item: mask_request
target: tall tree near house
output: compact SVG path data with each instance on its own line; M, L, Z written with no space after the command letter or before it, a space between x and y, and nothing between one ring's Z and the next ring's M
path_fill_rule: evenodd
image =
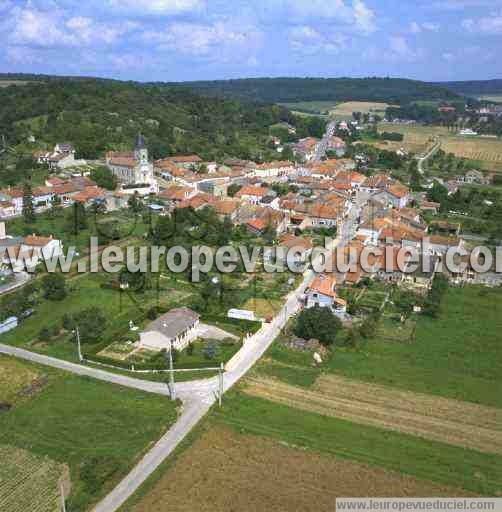
M64 275L60 273L48 273L42 280L42 289L45 297L49 300L56 301L60 301L64 299L67 295Z
M48 213L51 218L55 218L59 216L61 214L62 208L62 202L60 196L56 195L55 194L51 202L51 207Z
M23 204L22 213L24 220L26 224L33 224L36 220L33 202L33 194L31 185L29 181L25 181L23 188Z
M327 308L315 306L313 308L305 309L297 316L294 328L294 333L298 336L305 339L309 339L313 338L318 340L325 345L330 345L334 342L337 335L342 327L341 321Z

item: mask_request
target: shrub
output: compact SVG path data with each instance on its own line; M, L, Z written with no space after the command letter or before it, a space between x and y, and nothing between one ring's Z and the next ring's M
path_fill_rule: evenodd
M327 345L334 343L336 337L342 326L340 321L329 308L316 306L312 308L305 309L297 316L294 329L294 334L301 338L308 339L318 339L322 344Z
M40 341L46 342L50 340L52 336L51 335L49 328L45 327L43 327L40 331L38 337Z
M49 300L56 301L60 301L64 299L67 294L65 284L65 279L63 274L59 273L50 273L43 277L42 282L42 287L45 298Z

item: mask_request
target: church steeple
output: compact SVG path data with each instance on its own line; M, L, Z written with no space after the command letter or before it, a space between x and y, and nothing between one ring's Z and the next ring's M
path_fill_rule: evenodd
M146 149L146 143L144 138L142 134L140 133L138 133L138 135L136 139L135 150L138 151L144 149Z
M136 160L142 164L148 164L148 151L146 145L145 139L141 133L139 133L136 139L135 148L134 152Z

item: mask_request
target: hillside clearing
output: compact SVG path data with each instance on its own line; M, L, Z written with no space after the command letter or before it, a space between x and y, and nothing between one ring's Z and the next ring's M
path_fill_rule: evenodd
M379 102L371 102L351 101L338 104L330 111L330 115L338 119L352 119L352 112L360 112L364 114L369 113L384 115L387 108L391 106L391 104Z
M369 384L335 376L321 376L316 385L316 391L312 391L264 378L247 380L248 385L243 389L246 393L299 409L377 427L414 435L428 439L490 453L502 455L502 410L408 392L398 391L388 387Z

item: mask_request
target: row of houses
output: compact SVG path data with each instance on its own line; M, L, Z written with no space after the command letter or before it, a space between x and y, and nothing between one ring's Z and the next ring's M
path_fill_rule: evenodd
M4 221L0 223L0 266L14 271L33 270L42 259L47 259L57 257L62 254L63 250L62 242L52 237L40 236L34 233L25 237L9 236L7 235Z
M36 213L40 213L50 208L57 196L60 205L64 207L79 201L86 204L95 200L105 200L107 193L105 190L98 187L96 183L87 177L78 177L65 180L55 177L46 180L44 186L34 187L32 190L32 199L34 207ZM0 189L0 219L13 217L21 215L23 210L23 189L19 187Z

